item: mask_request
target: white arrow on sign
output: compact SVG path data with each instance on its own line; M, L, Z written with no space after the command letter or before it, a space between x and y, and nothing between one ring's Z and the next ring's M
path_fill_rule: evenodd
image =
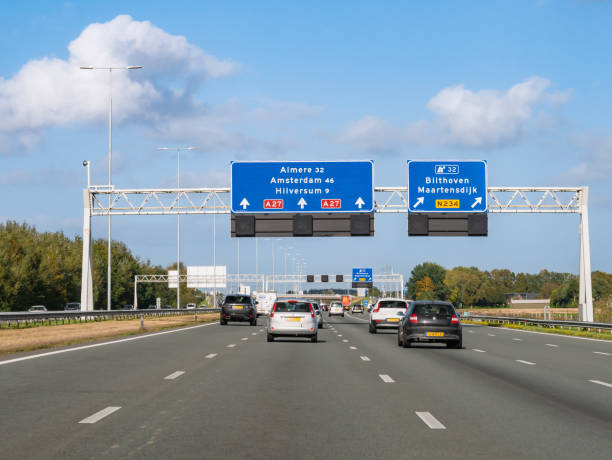
M359 197L355 203L355 205L357 205L360 210L364 204L365 206L365 203L361 197Z
M413 206L413 208L417 208L418 206L423 204L424 202L424 197L419 197L416 202Z
M246 210L246 208L251 204L246 200L248 199L244 198L243 199L240 203L240 206L244 209L242 210Z
M298 206L300 206L303 211L304 207L305 206L307 205L307 203L304 199L303 196L298 202Z
M474 202L471 206L471 208L473 208L477 205L481 204L482 202L482 197L477 197Z

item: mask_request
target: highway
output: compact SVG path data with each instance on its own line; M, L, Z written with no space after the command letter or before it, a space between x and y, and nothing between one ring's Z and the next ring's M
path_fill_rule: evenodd
M464 350L449 350L436 346L397 347L395 332L368 334L365 314L329 319L326 328L319 331L319 343L288 339L267 343L262 317L257 328L238 323L223 327L215 323L164 333L159 333L48 355L40 352L0 358L0 425L2 458L28 459L67 458L265 458L269 459L442 458L569 458L610 459L612 450L612 343L497 328L464 325Z

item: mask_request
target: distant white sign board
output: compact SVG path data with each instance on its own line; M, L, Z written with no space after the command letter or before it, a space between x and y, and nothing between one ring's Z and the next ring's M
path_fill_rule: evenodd
M227 273L226 266L200 266L187 266L187 288L217 288L219 289L226 288L226 283Z
M168 287L176 289L178 286L178 279L177 270L169 270L168 273Z

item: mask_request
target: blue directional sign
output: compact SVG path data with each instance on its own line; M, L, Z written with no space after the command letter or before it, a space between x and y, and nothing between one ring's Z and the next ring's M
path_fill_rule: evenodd
M432 161L408 160L408 212L422 212L426 213L441 212L460 212L464 213L487 212L487 163L483 160L459 161Z
M231 210L232 214L245 213L316 213L331 212L370 213L374 210L373 171L373 161L289 161L285 162L231 162Z
M372 268L353 268L352 273L352 282L364 282L373 283L373 272Z

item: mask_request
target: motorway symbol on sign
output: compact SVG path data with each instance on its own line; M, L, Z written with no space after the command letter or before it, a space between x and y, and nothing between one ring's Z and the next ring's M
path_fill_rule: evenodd
M487 212L487 163L483 160L457 161L440 161L408 160L408 212L430 213L435 212Z
M352 282L366 282L371 283L373 280L373 272L372 268L353 268L352 273Z
M231 162L231 210L232 214L245 213L319 213L324 212L371 213L374 209L373 161L291 161L287 162Z

